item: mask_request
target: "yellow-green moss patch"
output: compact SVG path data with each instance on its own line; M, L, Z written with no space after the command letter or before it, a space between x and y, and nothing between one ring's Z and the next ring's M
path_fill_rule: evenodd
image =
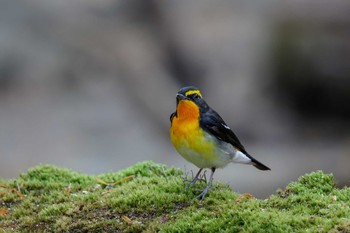
M336 189L333 176L319 171L304 175L298 181L290 183L284 190L278 190L276 194L264 200L245 198L240 198L240 194L235 193L227 186L215 183L203 202L196 200L197 190L206 186L202 182L190 190L185 190L182 171L148 161L139 163L122 171L98 175L87 175L47 165L35 167L15 180L0 180L0 232L130 232L283 232L350 232L350 188Z

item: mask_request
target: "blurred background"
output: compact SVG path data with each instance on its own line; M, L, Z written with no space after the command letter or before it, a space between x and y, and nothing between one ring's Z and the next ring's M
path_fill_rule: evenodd
M247 1L143 0L49 0L0 0L0 178L12 178L38 164L52 164L86 173L93 174L119 170L140 161L151 160L190 171L197 169L176 153L169 140L169 116L175 109L175 94L181 86L194 85L201 89L206 100L236 133L250 154L271 168L270 172L262 172L251 166L231 164L215 173L215 179L229 185L237 192L249 192L258 197L267 197L304 173L319 170L334 174L339 186L349 185L350 179L350 0L296 0L288 1L266 0Z

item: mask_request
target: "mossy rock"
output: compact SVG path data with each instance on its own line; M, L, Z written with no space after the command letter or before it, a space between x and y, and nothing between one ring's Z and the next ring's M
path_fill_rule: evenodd
M284 190L278 190L276 195L271 195L268 199L262 200L253 198L249 195L242 196L234 192L227 186L215 182L203 202L195 199L199 190L205 188L205 183L199 183L193 188L185 191L184 184L184 174L180 170L147 161L139 163L122 171L98 175L87 175L47 165L38 166L21 175L15 180L0 180L0 232L315 232L350 232L350 188L339 189L335 187L333 176L319 171L304 175L298 181L290 183Z

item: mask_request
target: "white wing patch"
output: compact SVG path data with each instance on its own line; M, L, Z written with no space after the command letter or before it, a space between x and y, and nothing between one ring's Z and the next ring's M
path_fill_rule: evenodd
M226 124L222 124L222 126L226 127L225 128L230 130L230 126L229 128Z

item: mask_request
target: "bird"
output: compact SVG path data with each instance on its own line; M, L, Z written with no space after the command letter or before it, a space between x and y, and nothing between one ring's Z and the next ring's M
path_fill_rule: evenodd
M271 169L251 156L246 150L238 138L217 112L209 106L203 98L199 89L193 86L187 86L180 89L176 95L176 111L170 115L170 139L177 152L185 159L199 168L199 170L192 180L186 185L186 189L191 185L195 184L203 170L207 168L211 170L210 176L206 186L196 198L203 200L205 196L208 192L211 186L214 174L217 168L223 168L231 162L235 163L248 164L255 166L258 170L271 170Z

